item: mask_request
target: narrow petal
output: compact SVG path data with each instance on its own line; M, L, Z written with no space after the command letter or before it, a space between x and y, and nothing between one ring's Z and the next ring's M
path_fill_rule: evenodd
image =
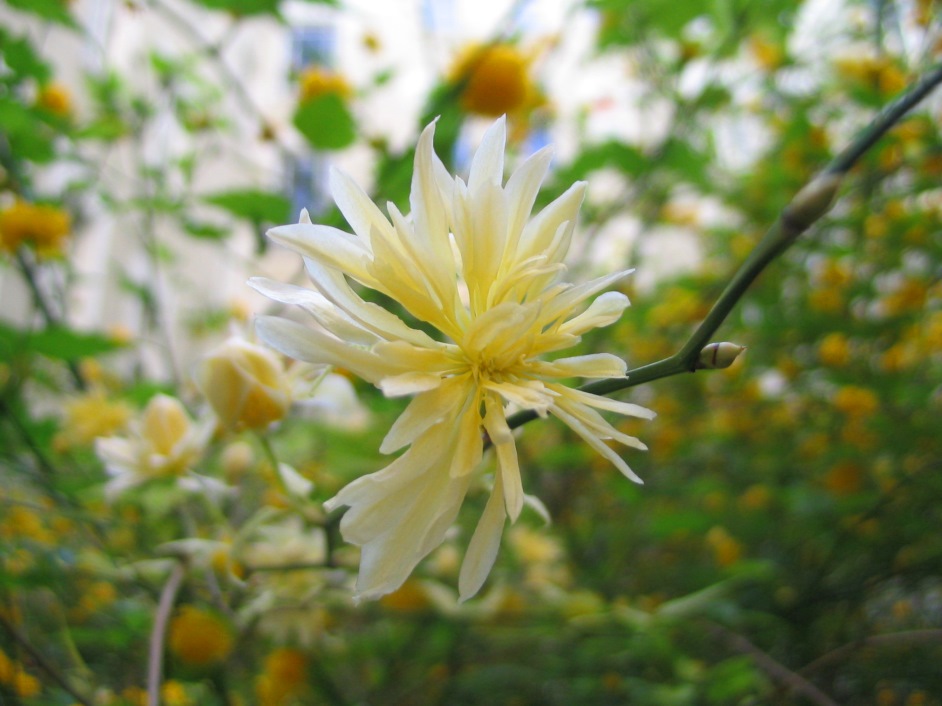
M502 116L491 125L486 132L472 160L467 187L473 192L480 188L484 184L499 185L503 183L503 172L504 150L506 135L506 118Z
M485 409L484 426L495 446L498 459L498 474L500 478L507 512L512 522L516 521L523 506L524 497L517 453L512 431L507 423L504 411L500 401L489 395L485 399Z
M556 405L550 411L568 426L594 449L613 464L628 478L636 483L643 484L642 480L635 474L624 460L612 449L588 429L576 418Z
M482 418L480 411L480 394L474 394L468 401L458 421L456 441L449 470L449 474L453 477L460 477L469 475L477 468L483 457Z
M537 216L530 220L525 227L519 241L515 260L520 261L548 251L553 240L556 235L561 224L566 223L574 223L580 206L584 197L586 186L585 182L577 182L555 200L541 210Z
M553 154L552 148L544 147L532 155L521 165L515 171L508 180L505 190L508 202L512 208L508 222L508 255L516 252L517 243L532 209L543 180L548 170Z
M346 280L343 274L335 269L327 267L311 258L305 258L305 263L308 274L320 293L367 329L386 339L401 339L420 346L435 346L435 341L424 332L407 326L399 317L374 303L365 301L356 294Z
M380 210L354 180L345 173L336 168L330 168L329 181L330 190L336 204L349 225L369 249L371 241L371 234L374 229L380 232L390 231L390 225Z
M376 283L367 268L373 254L364 243L355 236L332 227L300 223L276 227L269 230L268 235L272 240L294 250L304 256L316 259L342 271L369 287L376 288Z
M609 287L633 272L633 268L603 276L580 285L573 286L557 293L554 297L546 302L542 310L541 321L549 323L562 316L568 316L569 312L584 300Z
M629 305L628 297L619 292L610 291L604 293L594 300L592 304L581 314L562 324L559 328L559 332L580 335L592 329L608 326L618 320Z
M381 340L375 333L366 329L320 293L307 289L261 277L254 277L247 281L250 287L273 300L286 304L299 306L313 316L324 329L330 331L343 340L363 345L371 345Z
M627 368L625 361L615 355L606 353L599 353L558 359L550 362L538 361L531 363L530 367L535 374L563 378L568 377L601 378L621 377L625 375Z
M383 378L378 385L387 397L397 397L420 393L435 389L440 386L442 379L440 375L420 372L409 372L398 375Z
M656 412L637 404L616 400L603 396L589 393L576 389L568 388L561 386L552 386L560 395L571 399L575 402L607 411L615 412L619 414L647 419L652 419L656 417Z
M463 602L474 596L481 588L489 573L497 556L506 516L500 476L498 474L492 492L470 542L459 575L459 600Z
M383 378L399 374L405 371L386 364L381 358L369 351L354 345L346 343L329 335L287 319L276 317L264 316L256 318L256 332L263 341L283 354L298 360L314 363L331 365L348 369L364 379L375 384Z
M532 409L543 415L548 408L553 403L556 393L547 388L540 380L526 380L518 383L502 382L486 382L483 387L497 393L508 402L515 404L524 409Z
M467 399L469 390L465 379L453 378L444 381L434 389L419 394L409 404L389 430L380 447L381 453L391 453L411 443L432 426L447 419L456 421L463 402ZM446 426L451 426L455 421L448 421Z

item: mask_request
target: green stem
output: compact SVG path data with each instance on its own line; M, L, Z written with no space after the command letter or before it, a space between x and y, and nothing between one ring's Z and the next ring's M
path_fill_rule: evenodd
M638 385L682 373L696 371L700 353L756 278L803 233L821 218L830 209L842 178L873 145L942 82L942 65L938 65L928 72L895 101L883 109L863 131L795 196L735 273L702 322L677 353L667 358L629 371L625 377L595 381L582 386L581 390L595 394L606 395ZM538 416L533 411L525 410L512 415L508 420L509 427L516 428L534 419Z
M92 706L92 699L82 693L73 686L69 682L47 659L41 651L37 649L15 625L0 614L0 626L18 646L28 653L36 666L49 677L51 681L55 683L68 693L72 699L83 706Z

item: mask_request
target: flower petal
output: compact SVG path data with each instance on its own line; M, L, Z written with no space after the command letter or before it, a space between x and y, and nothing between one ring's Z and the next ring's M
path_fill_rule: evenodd
M298 360L314 363L331 365L348 369L364 379L375 384L384 378L406 372L387 364L378 356L367 350L339 340L329 335L287 319L269 316L256 318L256 332L263 341L283 354Z
M538 361L531 363L530 367L536 374L557 377L609 378L625 376L627 368L625 361L615 355L606 353L600 353L572 357L562 358L550 362Z
M497 556L506 516L500 477L498 474L493 489L467 549L459 575L459 601L463 602L474 596L480 589L487 577Z

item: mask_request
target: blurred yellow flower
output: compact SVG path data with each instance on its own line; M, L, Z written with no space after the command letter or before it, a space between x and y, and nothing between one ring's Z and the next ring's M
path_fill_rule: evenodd
M846 336L839 332L833 332L824 337L818 345L818 354L819 358L824 365L835 367L841 367L845 365L850 361L851 353L850 345Z
M498 468L488 502L468 548L458 582L462 600L478 592L495 560L506 518L516 521L525 502L513 433L507 422L508 406L556 416L631 479L640 481L606 440L644 450L645 444L613 427L598 410L645 418L654 417L650 409L569 388L561 382L571 378L622 378L626 373L625 361L608 353L544 359L576 344L583 333L617 322L629 301L621 292L604 292L587 306L586 301L629 275L628 269L577 286L563 281L564 265L585 185L578 182L533 218L529 217L551 156L547 148L533 155L503 184L505 120L500 118L488 131L472 162L468 183L451 177L433 151L434 123L424 130L417 146L411 198L412 213L408 218L391 205L388 220L350 178L335 170L332 175L332 194L356 235L311 223L305 211L299 224L274 228L269 237L303 255L316 292L256 277L253 287L275 300L300 306L318 321L317 329L277 316L257 319L259 337L287 355L314 363L342 366L394 397L415 395L380 445L384 454L411 447L385 469L352 482L324 505L329 510L350 506L340 525L345 539L362 547L357 592L362 598L375 598L399 588L418 562L442 542L482 462L485 434L496 450ZM393 313L360 298L347 278L392 298L426 327L414 328Z
M301 102L319 98L325 95L332 94L347 101L352 94L352 88L342 75L326 67L314 65L304 69L299 76L300 98Z
M131 418L133 411L129 405L123 401L110 399L102 389L98 388L63 403L64 417L61 431L56 440L56 445L62 449L90 444L97 438L113 435L123 429Z
M712 549L716 563L723 567L727 567L737 562L741 557L743 549L741 544L722 526L714 526L707 533L705 538L707 546Z
M179 476L186 472L202 453L213 428L207 424L194 424L182 404L175 398L160 393L151 399L140 417L129 424L129 437L99 437L96 442L96 452L105 464L107 470L112 477L106 486L106 494L112 497L130 488L152 479Z
M833 403L836 408L848 416L855 418L869 417L877 410L879 405L878 400L874 392L866 388L852 385L846 385L837 390L833 398Z
M275 650L266 657L264 665L264 672L256 679L256 694L260 706L279 706L291 702L303 693L306 685L307 671L307 656L299 650L290 648L280 648Z
M876 56L868 55L856 52L834 59L833 66L838 77L858 87L874 89L885 95L892 95L905 88L907 81L906 76L894 59L888 56Z
M30 246L39 254L45 256L53 256L61 253L64 242L71 230L71 218L68 213L54 206L43 204L36 204L20 200L0 212L0 251L13 253L22 245Z
M496 117L522 110L539 94L530 76L530 60L513 44L494 44L482 46L478 45L469 47L458 56L450 72L452 82L464 82L460 100L462 108L468 112L490 117Z
M62 84L53 82L45 85L41 88L37 96L36 105L52 113L65 117L71 116L73 109L71 96L67 88Z
M233 632L229 624L216 614L191 605L182 606L170 622L168 637L168 648L184 664L195 667L207 667L223 662L231 653L234 642Z
M246 429L263 430L286 415L291 405L291 386L280 358L272 351L238 337L231 337L211 352L202 360L197 373L197 384L225 428L238 431Z

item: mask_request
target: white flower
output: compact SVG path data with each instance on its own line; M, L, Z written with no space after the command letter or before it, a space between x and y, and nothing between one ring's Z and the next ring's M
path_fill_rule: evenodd
M104 463L111 478L105 487L106 497L113 498L128 489L154 479L183 476L202 455L212 432L212 425L205 423L194 423L178 399L159 393L151 399L138 419L131 421L129 436L100 438L96 442L96 453Z
M498 467L491 494L465 556L458 584L462 600L478 592L494 562L507 516L514 522L525 504L514 439L507 422L508 406L556 416L634 481L640 480L605 440L643 449L642 442L615 429L597 410L649 418L654 414L639 406L579 391L561 384L565 378L612 378L626 375L625 361L607 353L546 359L577 343L584 332L616 322L629 302L623 294L609 291L583 304L630 273L624 270L577 286L563 281L564 266L585 184L577 183L531 219L531 210L550 161L549 149L534 154L502 185L506 122L501 118L490 128L473 160L468 182L449 176L432 147L434 124L424 130L417 146L408 217L389 204L388 219L350 178L335 170L331 177L332 194L355 234L311 223L305 212L299 224L274 228L269 237L303 254L314 291L261 278L252 280L253 287L275 300L300 306L316 320L316 328L277 317L259 318L258 335L277 350L304 361L342 366L382 389L389 396L415 396L381 443L385 454L410 447L386 468L350 483L325 505L328 509L349 506L340 526L346 540L362 547L358 596L371 599L397 589L421 559L440 543L455 517L483 457L485 433L495 447ZM348 279L396 299L409 314L440 332L435 338L354 292Z

